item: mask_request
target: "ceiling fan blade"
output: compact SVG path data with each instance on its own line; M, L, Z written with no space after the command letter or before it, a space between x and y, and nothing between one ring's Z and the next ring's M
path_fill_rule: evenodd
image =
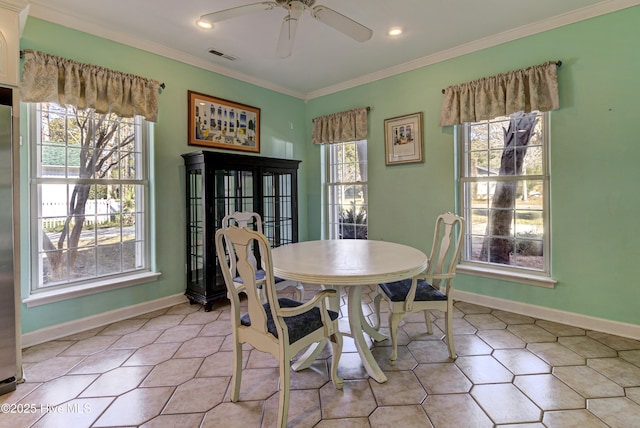
M369 40L373 34L372 30L357 22L325 6L316 6L310 11L313 17L323 23L337 30L359 42L363 42Z
M244 5L223 10L207 14L201 16L200 20L213 23L237 17L261 11L266 10L270 10L278 6L277 2L267 1L266 2L262 2Z
M278 58L286 58L290 56L292 52L293 44L297 28L298 22L304 10L304 6L298 1L293 1L289 7L289 14L284 18L282 23L276 51Z
M297 19L292 19L288 16L284 18L282 23L276 51L278 58L286 58L290 56L292 52L293 44L294 39L297 28Z

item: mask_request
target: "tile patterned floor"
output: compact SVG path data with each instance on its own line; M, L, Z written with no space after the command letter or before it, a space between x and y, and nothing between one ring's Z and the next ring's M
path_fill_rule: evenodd
M394 365L389 360L390 340L372 345L375 357L387 375L388 381L382 385L367 377L350 338L346 338L338 372L345 380L344 390L337 391L328 379L329 350L309 369L292 375L289 427L377 427L636 427L640 426L640 342L462 302L455 303L455 341L459 357L451 362L442 338L443 314L435 313L434 335L427 335L421 315L411 315L401 324L399 355ZM245 346L245 362L240 403L229 402L232 351L228 305L221 303L208 313L198 305L179 305L29 348L24 351L25 381L14 392L0 396L0 427L18 428L89 427L272 427L276 423L278 379L277 363L271 356ZM371 305L372 289L362 304L366 315L373 319ZM312 287L307 287L307 297L314 293Z

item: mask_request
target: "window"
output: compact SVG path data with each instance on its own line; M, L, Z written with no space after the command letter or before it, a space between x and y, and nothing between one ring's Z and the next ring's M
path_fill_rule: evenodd
M327 182L328 192L328 209L329 239L367 239L367 140L349 142L325 145L327 154L328 176Z
M461 210L466 219L465 246L463 253L462 265L535 276L549 276L549 213L548 130L549 114L535 112L528 114L519 113L482 122L459 125L459 190Z
M148 173L147 153L148 137L146 122L140 117L129 119L120 118L112 114L98 114L91 110L80 110L51 103L32 104L30 113L32 127L31 156L31 241L34 246L32 253L32 293L89 284L106 278L112 281L149 270L147 217Z

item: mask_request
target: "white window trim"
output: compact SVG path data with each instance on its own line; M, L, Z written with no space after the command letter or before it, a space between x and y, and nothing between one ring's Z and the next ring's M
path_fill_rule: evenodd
M127 274L120 277L111 277L93 281L90 283L79 285L74 285L58 289L38 292L21 301L29 308L95 294L127 287L150 282L157 280L161 273L148 271L146 272L137 272L134 274Z
M539 274L536 270L529 273L522 271L508 271L503 268L495 268L492 266L481 266L477 264L473 264L462 262L457 266L456 273L488 278L529 285L550 288L554 288L557 281L553 279L549 276L544 274Z
M152 229L151 200L150 196L151 188L151 166L152 152L153 124L143 120L141 127L141 133L135 138L144 138L148 143L142 147L143 162L141 166L143 173L143 180L134 180L136 184L144 184L144 191L140 198L145 207L143 215L144 219L144 224L138 233L144 233L145 269L104 276L92 280L82 281L60 286L54 286L49 289L34 287L33 282L39 274L37 264L33 262L35 252L39 246L37 239L39 232L33 230L34 221L30 221L30 259L32 263L29 281L29 295L21 301L28 307L33 307L95 294L145 283L156 281L161 273L152 270L154 266L151 243L153 238ZM36 104L32 103L27 110L27 121L29 125L29 153L32 153L32 138L38 138L38 129L40 125L35 119L37 118ZM28 210L31 216L37 215L37 209L33 210L37 203L37 192L33 191L32 186L37 184L40 180L36 178L32 178L29 172L30 192ZM37 168L37 162L34 156L30 155L30 168Z
M457 273L541 287L548 288L554 288L557 281L552 278L551 269L551 200L550 177L550 116L549 112L543 112L544 125L542 130L546 144L543 157L543 166L544 170L542 176L534 176L538 179L543 179L545 196L544 225L545 247L544 245L545 270L541 271L523 268L504 266L480 262L461 260L456 269ZM458 212L461 212L464 205L463 200L465 196L462 190L463 183L461 172L465 170L465 158L464 149L466 134L465 124L455 126L454 137L456 142L455 147L457 161L455 170ZM463 240L463 245L466 245L466 240Z
M335 186L354 185L365 185L368 191L368 181L342 182L335 182L331 181L331 169L332 165L331 152L330 148L331 144L323 144L321 147L321 155L324 162L324 168L321 169L322 173L323 193L322 191L323 199L321 202L322 206L322 228L321 233L322 239L330 239L331 231L330 232L331 225L330 221L331 217L330 209L329 205L330 201L330 189ZM368 139L357 140L358 141L367 141L367 170L368 172L369 158L368 160L369 146ZM367 201L367 214L368 212L368 193L366 199Z

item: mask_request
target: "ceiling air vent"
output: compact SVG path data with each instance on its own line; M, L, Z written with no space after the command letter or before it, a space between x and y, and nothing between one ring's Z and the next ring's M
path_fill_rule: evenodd
M237 58L228 54L218 51L214 49L210 49L208 52L212 54L226 59L231 61L235 61Z

